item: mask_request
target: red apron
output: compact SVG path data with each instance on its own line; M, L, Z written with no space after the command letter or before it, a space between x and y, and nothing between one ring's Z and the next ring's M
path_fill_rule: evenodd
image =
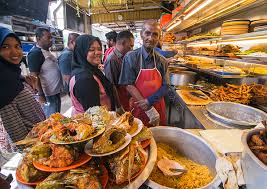
M130 97L128 91L126 90L126 86L120 85L116 85L116 87L118 94L120 102L123 107L125 111L130 111L129 103ZM122 60L113 52L115 56L114 58L121 66L122 64Z
M146 98L150 96L156 92L162 85L162 78L160 72L157 70L155 60L155 56L153 51L153 55L155 67L152 69L142 69L143 62L142 53L141 55L140 70L135 82L135 86L143 97ZM133 108L133 115L138 118L143 122L145 126L151 126L153 125L149 124L149 119L143 110L135 105L135 101L132 97L130 100L130 106L132 110ZM166 125L166 115L165 102L163 96L159 101L154 104L153 105L160 115L160 125Z

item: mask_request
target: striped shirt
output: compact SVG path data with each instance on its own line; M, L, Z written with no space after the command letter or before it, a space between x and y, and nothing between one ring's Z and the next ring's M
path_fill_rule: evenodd
M33 93L29 90L28 86L25 86L23 90L19 93L11 103L7 105L0 109L0 115L2 119L5 129L13 142L16 142L25 138L31 129L32 129L33 125L44 120L45 116L42 109L40 105L34 98Z

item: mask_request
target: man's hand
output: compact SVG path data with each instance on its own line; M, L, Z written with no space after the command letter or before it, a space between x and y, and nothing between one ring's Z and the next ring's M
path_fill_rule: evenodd
M46 98L43 96L39 96L38 100L41 105L45 103L46 103Z
M142 110L147 111L150 107L149 103L147 99L142 99L144 100L136 101L135 103L136 105L142 109Z
M149 119L149 123L154 126L158 126L160 122L160 116L157 110L152 106L152 108L145 112Z
M166 58L168 64L177 62L177 59L176 59L172 57L170 58Z

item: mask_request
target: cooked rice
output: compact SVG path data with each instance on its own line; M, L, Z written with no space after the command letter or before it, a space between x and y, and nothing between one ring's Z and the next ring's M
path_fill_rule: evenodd
M157 161L151 174L149 178L150 179L159 184L167 187L181 189L193 189L202 187L206 185L212 181L213 177L207 166L198 164L176 153L176 151L172 148L166 144L162 143L157 143L157 151L158 155L157 157ZM163 159L163 155L164 156L171 160L174 160L181 164L188 172L184 173L177 177L173 176L165 176L157 166L157 162L162 159Z

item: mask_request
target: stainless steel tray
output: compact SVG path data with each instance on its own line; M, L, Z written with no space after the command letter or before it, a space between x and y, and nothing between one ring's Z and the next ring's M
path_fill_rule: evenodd
M241 126L245 128L250 128L255 126L263 120L267 120L267 114L264 112L260 110L246 105L230 102L214 102L207 105L206 104L206 108L210 116L215 119L224 123Z
M217 174L215 166L216 162L217 156L215 152L207 142L203 139L185 130L179 128L164 126L160 126L151 128L154 138L156 142L162 142L169 145L182 155L200 164L206 165L214 176L214 179L207 185L198 189L217 189L221 182L220 178ZM156 189L172 189L161 185L149 179L144 183L151 188Z

